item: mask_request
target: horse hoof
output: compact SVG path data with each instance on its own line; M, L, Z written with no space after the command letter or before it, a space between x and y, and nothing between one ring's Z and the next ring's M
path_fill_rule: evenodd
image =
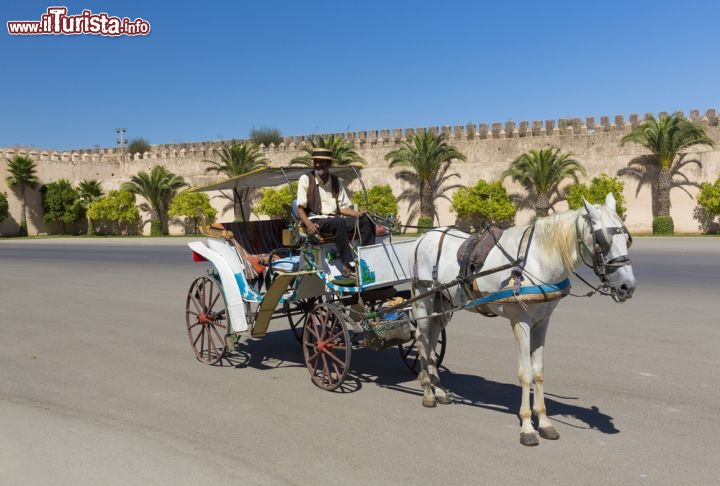
M427 408L435 408L437 405L436 401L433 397L433 399L423 398L422 403L423 406Z
M437 403L445 405L449 404L452 402L450 398L447 396L441 396L437 397L436 395L436 399Z
M521 444L525 446L535 446L539 445L539 442L537 437L535 433L525 433L521 432L520 441Z
M554 427L550 426L550 427L543 428L539 428L538 431L540 436L545 439L550 440L558 440L559 438L559 434Z

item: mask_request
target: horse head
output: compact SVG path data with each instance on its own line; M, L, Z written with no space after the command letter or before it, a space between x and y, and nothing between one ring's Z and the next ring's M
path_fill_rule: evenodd
M628 250L632 243L632 238L629 232L616 212L616 201L610 192L606 197L605 205L592 205L583 198L583 203L587 213L587 222L590 234L586 241L592 241L591 247L585 241L584 248L592 257L592 268L615 301L623 302L632 297L636 285L636 281L628 254Z

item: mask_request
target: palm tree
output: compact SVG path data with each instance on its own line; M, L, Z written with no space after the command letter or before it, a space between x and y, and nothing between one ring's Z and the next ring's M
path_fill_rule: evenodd
M694 145L707 145L711 147L715 146L714 141L710 139L703 128L679 116L673 115L656 119L652 116L648 117L645 123L637 126L628 134L622 138L620 144L623 145L629 142L636 143L648 149L652 154L646 164L641 163L637 165L651 165L658 170L650 173L650 180L645 180L643 168L631 166L620 171L619 175L628 175L639 180L638 191L643 182L649 182L652 188L653 202L653 217L664 216L669 217L671 204L670 195L671 188L684 185L683 181L673 181L673 176L677 174L680 178L687 179L679 170L690 163L702 164L697 160L684 160L686 155L685 150Z
M211 165L206 168L206 172L214 172L218 174L222 173L230 178L242 175L262 167L267 167L270 161L264 157L260 151L259 147L252 142L248 141L240 143L234 140L227 144L223 144L217 152L220 161L205 160ZM244 220L245 218L243 213L242 202L247 196L247 191L241 195L235 188L233 191L233 203L235 220Z
M401 147L388 153L384 158L390 162L389 167L409 167L398 172L395 177L411 184L413 187L406 190L398 197L398 201L405 200L409 202L409 210L408 219L412 219L417 216L419 207L419 216L435 221L436 216L435 201L440 198L451 201L445 193L450 190L463 186L459 184L445 185L453 177L461 177L456 173L447 174L452 162L456 160L465 161L467 157L445 141L443 133L435 135L429 132L420 134L416 133L410 140L402 142Z
M291 160L290 164L295 165L312 166L312 153L314 148L326 148L332 150L333 156L333 166L343 166L353 164L365 165L365 159L358 154L353 144L347 139L330 134L327 137L321 136L314 137L309 140L309 144L302 147L304 154Z
M8 186L14 189L19 193L21 204L21 218L19 232L19 236L28 236L25 193L28 187L32 189L36 188L39 182L36 176L36 164L30 157L18 155L14 155L11 159L8 159L8 173L10 174L6 179Z
M168 234L167 227L167 211L171 200L176 194L179 189L187 185L183 178L172 173L162 166L156 165L149 174L143 171L132 177L130 181L122 184L121 189L143 197L148 201L151 218L151 235Z
M98 180L92 179L93 180L84 179L79 184L77 189L80 197L80 201L86 213L88 208L91 203L103 196L102 184ZM95 235L94 227L91 219L88 216L87 221L87 235Z
M578 183L578 174L586 175L584 167L574 158L572 153L561 153L558 147L548 147L540 150L533 149L521 155L511 162L510 167L501 176L501 180L510 177L514 181L519 183L528 191L530 199L534 199L534 208L537 217L547 216L550 210L556 203L565 198L558 188L565 179L569 178Z

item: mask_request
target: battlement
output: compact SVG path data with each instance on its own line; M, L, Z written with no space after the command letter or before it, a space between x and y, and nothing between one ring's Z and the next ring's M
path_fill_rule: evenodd
M621 138L648 117L631 114L626 118L621 115L600 117L574 118L468 125L360 131L333 134L351 142L367 163L362 173L366 185L389 184L396 195L407 189L407 183L394 177L388 177L387 154L419 132L444 133L453 145L466 156L466 162L457 162L458 183L469 186L481 179L490 181L499 179L512 160L527 151L552 145L572 154L583 164L588 174L580 180L586 181L603 173L614 176L632 160L647 154L647 149L636 144L620 145ZM29 148L0 148L0 159L5 160L17 154L31 157L37 162L39 179L42 184L64 178L75 184L85 179L101 180L105 191L116 189L140 171L148 171L155 165L162 165L175 174L181 176L192 186L203 186L222 179L224 175L208 173L208 160L218 160L218 150L226 140L190 143L152 145L148 152L131 156L116 148L98 148L86 150L52 151ZM690 164L683 169L686 177L693 182L715 181L720 175L720 128L716 111L710 108L703 116L695 109L686 117L704 126L717 147L695 146L691 151L702 165ZM638 190L635 182L626 179L625 194L628 209L626 224L631 231L649 231L652 218L650 189L646 186ZM263 154L275 166L285 166L301 154L314 135L288 136L278 145L261 146ZM676 231L696 232L699 224L693 218L697 188L689 188L690 199L681 191L674 191L671 209ZM0 169L0 192L7 192L11 215L19 212L20 202L16 193L7 188L4 171ZM439 200L436 204L440 224L453 224L454 218L447 200ZM10 218L0 223L0 234L16 234L18 221ZM40 194L36 191L29 191L29 208L40 215ZM46 232L48 227L40 218L30 218L28 227L36 232ZM221 197L213 200L222 221L229 218ZM532 216L530 211L521 211L515 222L525 222ZM505 180L505 186L512 192L523 191L518 184ZM407 204L402 202L399 217L404 220L407 214Z
M356 148L387 147L392 148L411 138L416 133L443 133L451 143L479 143L490 140L542 137L565 137L575 135L592 135L600 133L628 132L654 114L646 113L642 118L637 114L631 114L625 119L624 115L601 116L598 123L595 117L553 119L516 122L512 121L448 126L437 126L416 128L369 130L334 133L335 137L341 137L353 143ZM56 151L5 148L0 150L0 157L9 157L17 154L29 156L38 161L68 163L88 163L119 160L123 154L120 148L104 148ZM151 145L151 150L142 154L127 155L125 160L150 160L160 162L167 159L198 158L214 158L219 147L228 141L214 141L173 144L161 144ZM268 154L298 151L315 136L328 134L311 134L285 137L283 142L277 145L260 146ZM707 127L718 127L719 119L715 109L708 109L702 117L698 110L691 110L688 119ZM668 116L668 112L659 112L658 117ZM684 112L678 111L677 115L686 116Z

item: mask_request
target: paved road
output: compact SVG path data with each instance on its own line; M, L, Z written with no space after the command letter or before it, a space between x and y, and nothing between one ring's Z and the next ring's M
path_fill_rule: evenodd
M718 424L720 329L716 318L720 264L720 240L707 238L637 239L631 251L639 287L633 300L621 305L602 297L564 300L550 326L546 355L547 406L562 439L532 448L520 447L517 413L519 400L513 339L507 322L461 312L451 322L443 380L455 397L454 405L422 409L419 387L393 350L377 353L362 350L354 353L348 393L326 393L311 385L297 344L283 321L274 321L266 338L246 341L233 366L211 367L195 362L184 332L184 301L188 286L204 265L193 263L182 239L79 240L0 241L0 485L345 484L521 484L717 484Z

